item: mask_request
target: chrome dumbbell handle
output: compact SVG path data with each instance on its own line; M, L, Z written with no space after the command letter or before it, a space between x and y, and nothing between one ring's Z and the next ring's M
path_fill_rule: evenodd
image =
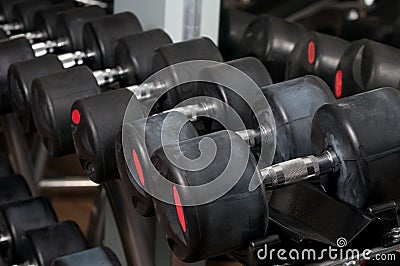
M333 150L327 150L320 155L316 156L311 155L303 158L298 158L284 162L268 167L261 169L261 175L267 188L276 188L274 187L289 185L322 175L333 171L339 163L338 158L336 154Z
M46 36L41 32L29 32L25 33L22 33L14 35L9 36L9 39L14 39L21 38L21 37L26 39L32 43L36 40L42 39Z
M24 26L22 23L18 22L11 22L13 23L8 23L0 25L0 29L4 31L9 35L10 33L14 31L23 30Z
M55 49L58 48L62 47L68 44L68 41L66 40L56 40L54 41L52 40L44 42L36 43L32 45L32 49L36 57L38 57L54 52Z
M113 68L109 68L102 70L98 70L93 72L93 75L96 79L99 86L103 86L107 84L110 84L121 79L127 72L127 70L123 69L124 68L118 66L118 67Z
M89 59L95 56L95 54L91 52L76 51L76 52L67 53L59 55L58 54L58 58L62 64L64 68L70 68L74 66L81 65L82 65Z

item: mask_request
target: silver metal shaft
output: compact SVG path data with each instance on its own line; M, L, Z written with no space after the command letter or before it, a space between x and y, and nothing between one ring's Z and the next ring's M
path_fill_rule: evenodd
M21 30L25 27L24 26L22 23L18 22L12 22L14 23L9 23L0 25L0 29L8 33L19 30Z
M260 170L264 183L267 188L271 188L293 184L299 182L325 174L333 171L339 163L338 157L335 152L331 150L327 150L320 155L316 156L311 155L303 158L298 158L277 164Z
M44 56L45 55L49 53L53 53L54 52L56 48L60 48L65 46L68 44L68 40L48 40L50 41L36 43L32 45L32 50L33 50L36 57Z
M161 91L165 89L166 87L164 83L160 82L151 82L147 83L144 83L140 85L136 85L127 87L125 88L133 92L138 100L144 100L148 99L153 98L155 94L159 95Z
M95 54L93 53L80 51L76 51L76 52L67 53L59 55L58 54L58 59L60 60L63 65L64 68L70 68L74 66L81 65L82 65L89 59L93 57L94 57Z
M109 68L107 69L94 71L93 74L96 79L99 86L103 86L107 84L110 84L121 79L127 72L128 71L119 66L118 66L114 68Z
M33 41L37 40L42 39L44 38L44 34L41 32L29 32L25 33L22 33L14 35L9 36L9 39L14 39L21 38L21 37L26 39L33 43Z

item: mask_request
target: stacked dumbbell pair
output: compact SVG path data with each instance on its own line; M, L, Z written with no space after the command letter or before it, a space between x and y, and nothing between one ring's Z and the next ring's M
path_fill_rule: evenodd
M54 210L48 200L42 197L33 197L31 192L26 182L22 176L4 172L0 179L0 211L1 215L0 224L0 251L1 259L8 265L40 265L44 266L57 265L90 265L90 262L95 261L104 265L120 265L117 258L111 250L105 247L101 247L89 250L87 243L83 234L76 223L69 221L59 222Z

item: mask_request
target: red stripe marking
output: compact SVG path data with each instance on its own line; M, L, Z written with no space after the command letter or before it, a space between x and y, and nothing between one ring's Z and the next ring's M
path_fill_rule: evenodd
M308 45L308 62L310 65L314 64L315 60L315 43L312 41L310 41Z
M143 187L145 182L143 172L139 159L135 150L134 148L132 151L132 153L136 170L137 173L139 177L140 181L142 185Z
M343 74L341 70L338 70L335 77L335 95L338 99L339 98L342 96L343 77Z
M75 108L72 112L72 117L71 115L72 121L73 123L77 125L79 125L81 118L80 112L76 109Z
M175 205L176 206L176 210L180 224L182 228L183 232L186 232L187 228L186 227L186 223L184 215L184 213L180 198L178 192L175 185L174 187L173 185L173 193Z

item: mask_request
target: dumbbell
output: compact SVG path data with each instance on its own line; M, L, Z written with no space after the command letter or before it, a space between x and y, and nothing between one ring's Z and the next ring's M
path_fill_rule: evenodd
M25 261L29 252L29 248L25 234L27 231L51 225L58 222L56 215L50 203L44 198L39 197L22 201L14 202L0 207L1 218L0 221L0 251L5 261L10 264L21 263Z
M225 60L232 60L238 58L242 56L240 49L240 43L243 37L245 31L252 21L255 20L256 16L236 9L222 9L221 12L220 24L219 35L219 47L222 54Z
M286 79L290 79L310 74L316 75L322 78L332 88L334 87L336 70L338 66L341 56L351 43L340 38L315 32L305 33L303 38L298 41L290 55L286 67Z
M89 266L93 265L112 266L119 266L121 265L117 257L112 250L106 247L99 247L64 256L56 259L52 262L51 266Z
M34 14L32 26L29 27L30 30L9 36L10 39L14 39L19 37L23 37L30 41L31 43L34 42L46 40L56 38L57 30L57 19L58 13L66 11L75 8L73 2L67 1L61 3L52 5L48 7L37 10ZM27 3L32 3L31 1Z
M9 175L0 177L0 205L2 205L17 201L24 200L32 197L32 194L27 183L23 177L19 175Z
M11 111L10 105L8 100L7 91L7 75L10 65L19 62L33 58L37 55L46 51L47 43L39 43L32 45L30 43L26 38L18 38L12 40L0 42L0 85L2 89L0 91L0 112L3 113ZM95 7L89 7L85 8L79 8L63 12L58 15L58 35L63 37L58 38L56 42L49 41L49 43L62 43L62 46L70 49L74 48L80 51L82 44L81 45L82 33L82 28L88 19L105 15L105 13L103 9ZM62 28L67 27L67 30Z
M122 125L126 109L129 103L137 106L137 112L134 112L129 116L132 121L145 118L145 108L141 108L142 102L136 99L135 94L126 89L121 89L112 91L78 100L72 106L72 116L76 113L80 113L80 120L78 124L74 118L71 125L73 140L76 152L80 160L82 166L86 173L94 182L101 183L118 176L117 162L115 156L115 134ZM225 63L239 69L252 78L260 87L268 85L272 83L271 79L268 72L259 60L252 58L245 58L228 62ZM185 107L177 107L176 111L180 110L193 120L196 120L202 114L214 114L223 110L216 110L220 107L205 100L194 104L189 104ZM163 106L159 109L162 111L173 108L176 104L187 99L188 94L181 89L173 94L167 94L166 97L172 99L164 100ZM200 83L191 96L195 95L204 96L211 93L202 89L206 84ZM222 96L227 93L222 93L216 96L222 101L231 102ZM218 86L210 86L210 90L212 89L224 91L224 89ZM178 78L181 73L177 70ZM242 107L242 109L248 110L248 108ZM209 128L209 125L203 128ZM240 110L246 114L247 112ZM86 142L90 139L90 143Z
M400 79L398 75L398 70L400 66L399 62L400 58L400 49L392 47L387 45L372 41L370 41L365 44L362 55L361 66L362 84L365 91L388 86L386 87L400 88Z
M173 145L165 146L154 153L152 159L159 172L174 184L167 188L163 188L174 201L173 205L154 199L157 216L167 235L168 243L175 255L185 261L195 261L237 249L248 247L249 241L265 237L268 217L268 209L265 192L265 188L274 188L319 176L334 185L326 188L338 198L357 207L361 208L389 200L397 200L399 193L399 182L397 176L399 169L397 162L400 156L396 137L400 129L400 123L398 118L400 95L397 90L390 88L384 88L360 94L323 105L315 114L312 127L312 148L316 155L291 160L257 170L257 163L252 154L248 155L244 152L249 145L236 134L227 130L207 135L216 144L216 155L205 168L195 171L187 171L178 167L167 158L166 153L175 156L182 154L188 158L197 158L200 154L199 146L204 137L200 137ZM195 186L208 183L218 177L228 164L229 160L245 161L247 165L238 182L224 195L211 203L195 206L184 206L188 202L196 202L196 195L192 195L190 188L186 188L178 185Z
M108 67L114 64L114 45L117 40L127 34L133 34L141 31L141 26L137 19L132 13L127 12L114 15L105 16L101 18L92 20L84 26L82 31L85 50L79 50L74 52L61 55L49 55L20 62L15 63L9 67L8 74L8 87L11 104L14 110L21 116L29 114L23 121L28 131L32 131L32 119L29 112L26 113L31 101L31 86L32 82L36 77L45 76L62 70L84 62L93 68ZM114 29L116 26L118 30Z
M26 1L17 3L13 5L13 10L15 21L8 23L0 25L0 29L1 29L10 34L16 31L31 31L35 28L34 19L35 13L41 9L46 8L52 5L52 2L49 0L36 0L34 1Z
M15 21L14 13L13 12L13 8L15 4L24 2L27 0L3 0L1 1L0 2L0 22L8 22Z
M335 93L337 97L343 97L382 87L388 86L398 88L400 80L396 75L397 63L400 56L400 51L396 48L369 40L363 40L354 43L345 51L341 59L336 73L335 88Z
M98 72L93 73L86 68L82 67L35 79L32 85L32 109L33 117L37 130L50 154L54 156L66 155L74 152L74 147L70 129L70 114L71 106L76 100L101 93L101 89L96 79ZM207 38L201 38L175 44L163 45L170 43L170 38L159 29L142 35L133 36L120 43L116 50L122 57L117 56L117 63L124 73L120 78L121 86L124 82L131 83L139 83L144 81L152 72L182 61L193 60L207 60L221 61L222 59L217 48L213 42ZM161 93L165 86L161 80L153 83L140 86L133 86L127 89L132 90L139 99L145 100ZM74 112L72 118L74 123L79 123L80 117L79 112ZM157 49L153 57L153 49Z
M336 70L335 79L334 92L336 97L339 98L350 96L359 93L363 91L361 68L361 64L363 51L365 44L369 42L369 40L364 39L359 41L354 42L345 50L340 59L338 66Z
M23 263L18 265L27 265L50 266L53 261L57 258L76 253L87 249L88 246L85 237L77 224L70 221L62 222L45 227L28 231L26 234L26 239L29 246L29 250L28 259Z
M274 161L278 162L296 157L300 154L307 154L312 151L309 139L311 132L311 122L315 111L324 104L334 101L334 97L329 88L322 80L314 76L308 76L264 87L262 91L271 107L276 127L276 148ZM152 198L143 188L151 189L153 172L149 157L164 144L173 144L176 140L173 136L179 135L176 131L188 120L185 116L175 114L176 118L168 120L168 124L164 125L166 114L153 116L124 125L125 149L122 145L122 133L118 134L116 147L116 152L118 160L118 168L121 179L133 187L130 194L132 203L137 211L144 216L151 216L154 212ZM257 128L257 121L254 121L254 117L247 117L250 122L246 126L253 125L246 130L237 133L251 145L255 153L259 154L260 141L263 135L268 134L268 129ZM199 135L198 131L189 126L185 126L185 131L178 132L181 139L193 138ZM252 113L242 106L242 111L237 107L233 108L243 113ZM194 116L204 115L210 108L205 111L198 107L199 113ZM231 95L231 99L228 103L235 102L238 107L238 99ZM145 127L146 129L143 137L140 129ZM161 142L161 134L168 134ZM161 127L167 128L161 133ZM176 109L181 112L183 107ZM220 112L225 112L221 107ZM246 116L240 115L243 119ZM266 111L270 107L265 107Z
M300 40L307 31L302 25L286 21L280 18L266 15L260 16L249 25L243 36L240 47L243 56L253 56L259 58L266 66L269 71L274 82L284 81L286 63L290 54L294 48L296 43Z

